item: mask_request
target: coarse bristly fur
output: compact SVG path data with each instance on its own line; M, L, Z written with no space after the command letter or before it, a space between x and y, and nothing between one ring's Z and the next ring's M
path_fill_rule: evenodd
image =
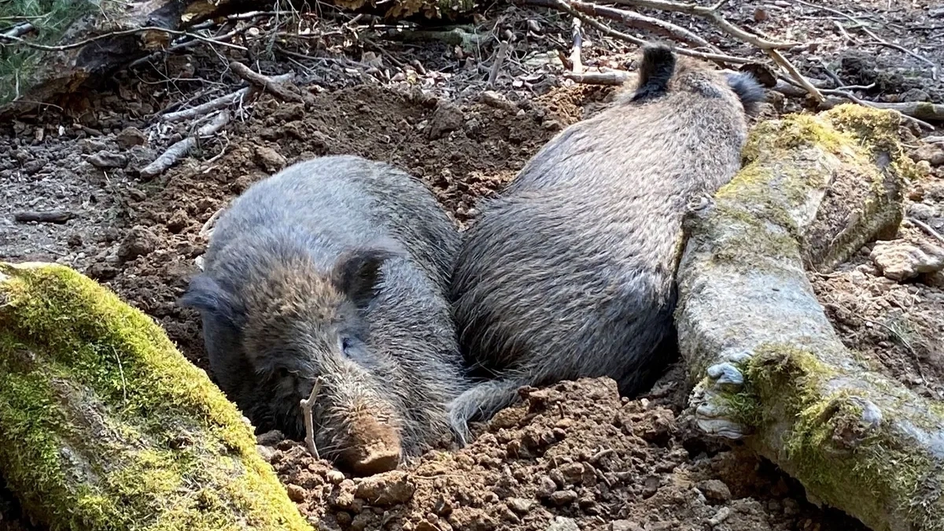
M323 381L314 410L317 446L322 456L340 461L353 458L356 434L364 418L393 430L403 458L413 456L450 431L445 405L465 388L455 332L446 295L460 236L429 190L417 179L388 165L350 156L329 156L298 163L248 188L219 219L205 257L205 271L194 278L180 303L200 309L211 371L218 383L260 431L276 429L297 440L305 436L299 401L309 396L317 377Z
M674 279L677 240L685 207L694 196L713 193L731 179L740 166L740 153L747 136L745 107L752 105L759 89L746 77L731 78L703 63L676 56L667 46L645 47L636 90L598 115L566 128L538 152L496 199L482 202L480 217L465 234L453 277L451 297L462 351L477 383L450 405L450 418L458 431L467 430L468 420L485 419L517 400L517 387L528 385L538 386L581 377L609 376L616 379L624 396L635 394L660 371L676 349L672 315L677 301Z

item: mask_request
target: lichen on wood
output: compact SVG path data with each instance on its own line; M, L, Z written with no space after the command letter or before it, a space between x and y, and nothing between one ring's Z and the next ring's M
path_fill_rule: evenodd
M137 529L150 531L249 530L312 530L289 499L270 465L257 454L252 428L202 371L185 360L156 323L100 285L67 267L49 264L0 265L0 472L32 518L54 529L96 531Z
M944 531L944 405L923 399L900 384L873 372L844 347L830 324L807 279L806 269L827 271L878 237L893 237L902 221L902 185L918 171L898 143L899 114L846 104L818 115L793 115L756 125L744 152L744 167L707 207L692 211L685 222L686 243L678 270L679 302L676 314L680 347L693 387L690 402L698 426L708 433L741 440L799 480L811 499L844 510L877 531Z

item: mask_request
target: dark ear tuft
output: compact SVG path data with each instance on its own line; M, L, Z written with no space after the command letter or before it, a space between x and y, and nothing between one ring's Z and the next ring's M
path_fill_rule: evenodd
M391 245L380 244L376 246L355 249L347 251L340 256L334 268L332 275L333 280L338 289L355 303L360 308L365 307L375 295L381 278L381 268L385 261L397 255L397 253Z
M179 306L195 308L232 322L235 316L234 304L230 295L212 278L204 274L200 274L191 279L187 290L178 301Z
M668 88L668 84L675 72L676 58L672 48L665 44L657 43L645 45L642 50L642 58L639 68L637 87L631 101L641 101L658 97L665 94Z
M739 72L735 73L726 73L727 83L739 98L747 114L754 114L758 108L758 104L764 101L766 96L762 86L758 82L753 75L747 72Z

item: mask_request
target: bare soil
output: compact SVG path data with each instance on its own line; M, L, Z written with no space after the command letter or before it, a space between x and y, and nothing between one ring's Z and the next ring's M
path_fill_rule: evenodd
M115 290L122 298L155 318L191 361L206 368L198 314L175 306L207 242L199 232L208 219L249 185L291 163L314 156L346 153L391 162L425 180L461 227L474 218L476 200L494 194L560 129L600 110L613 95L613 89L565 83L547 50L569 43L568 21L548 12L512 8L492 16L521 36L495 89L506 101L486 103L481 97L491 49L469 54L441 42L384 45L382 74L361 68L369 58L356 44L327 42L320 49L346 59L318 63L306 72L324 89L311 91L316 103L308 109L264 95L245 106L221 136L204 141L197 152L155 180L141 180L135 172L187 132L187 125L154 125L150 119L160 110L204 92L203 99L233 90L232 79L213 74L219 68L214 53L199 51L155 65L153 71L118 78L68 112L33 116L0 129L0 261L54 261L75 267ZM365 479L348 478L326 462L314 460L300 444L269 433L260 437L261 446L303 513L321 529L458 530L598 530L852 531L865 528L842 513L808 504L801 486L741 447L703 439L683 412L686 399L681 368L674 364L647 396L620 398L611 379L583 380L527 392L525 401L476 429L477 437L467 448L434 450L401 470ZM932 399L944 397L944 278L940 273L900 283L884 278L869 258L870 247L831 274L809 277L844 342L880 370ZM783 40L831 37L816 50L792 55L807 74L821 77L824 60L849 84L877 84L862 95L890 101L923 96L940 103L944 89L921 62L848 29L849 39L835 25L844 18L809 8L733 1L725 8L732 19ZM944 19L926 16L932 2L831 2L822 3L888 26L881 34L944 66L944 50L932 38L944 34ZM910 184L908 215L944 231L944 150L906 134L909 152L932 168L928 178ZM584 62L589 65L625 65L633 49L588 31ZM0 530L39 529L20 516L14 497L0 488ZM69 211L65 223L19 223L13 217L18 211ZM693 26L729 53L746 51L700 22ZM762 116L801 109L799 101L773 97ZM941 245L919 228L904 226L900 238ZM865 53L865 60L837 62L854 48ZM279 63L261 61L255 65L267 73L280 72ZM756 8L765 8L768 17L756 22ZM398 66L424 64L423 71Z

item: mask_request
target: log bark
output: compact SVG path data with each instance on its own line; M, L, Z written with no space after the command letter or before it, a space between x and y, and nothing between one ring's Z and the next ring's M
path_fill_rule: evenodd
M201 370L190 364L174 347L162 330L148 317L120 301L112 292L67 267L48 264L0 265L0 472L31 518L53 529L88 531L127 529L152 530L311 530L279 482L271 466L258 455L250 425Z
M11 32L0 34L0 43L5 48L4 64L0 66L0 118L33 111L47 105L69 106L76 91L90 82L102 80L150 53L170 47L172 39L181 36L160 29L181 32L207 20L250 11L268 11L272 9L272 1L252 0L152 0L141 2L117 0L101 4L92 0L76 0L69 9L55 16L62 18L54 28L32 28L32 32L22 35ZM421 21L431 19L455 21L471 15L476 6L475 0L396 0L379 4L365 0L328 0L327 4L346 10L382 15L388 18ZM6 6L0 5L0 15L8 20L27 19L31 16L48 14L17 11L23 2L11 2ZM297 2L299 10L311 8L303 2Z
M846 104L816 116L795 115L756 126L744 153L746 166L701 209L692 209L684 225L687 238L678 271L679 303L676 315L681 350L694 386L689 402L697 424L704 432L743 441L803 483L811 500L839 508L877 531L939 531L944 529L944 404L925 400L893 380L873 372L845 348L831 326L808 281L804 266L825 271L858 251L867 241L894 235L902 219L902 181L918 171L898 144L899 113Z

